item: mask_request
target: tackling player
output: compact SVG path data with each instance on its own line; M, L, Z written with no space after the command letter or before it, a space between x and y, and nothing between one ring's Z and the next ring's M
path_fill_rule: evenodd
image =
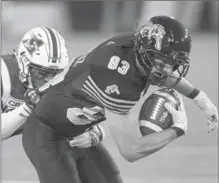
M68 52L63 37L54 29L43 27L40 27L29 30L24 36L18 48L18 51L13 54L3 55L1 58L1 105L2 112L1 117L1 136L3 141L11 137L22 133L25 122L32 111L34 103L37 102L37 97L34 90L42 86L66 68L69 62ZM116 166L107 151L102 145L98 145L99 143L103 138L104 132L100 127L96 125L89 129L78 137L81 139L78 145L79 147L88 148L89 149L69 148L73 156L72 161L72 167L76 167L71 176L76 180L86 183L88 178L90 182L94 183L99 182L108 182L105 180L106 176L99 169L95 162L97 158L92 158L90 151L95 152L105 158L103 161L97 162L102 166L107 164L108 168L106 171L111 177L107 180L117 183L121 182ZM87 147L98 146L91 149ZM115 177L119 178L118 182ZM109 158L109 162L105 160ZM92 176L96 173L96 177Z
M60 177L66 177L66 183L73 181L69 175L71 171L68 166L68 162L62 162L63 171L50 167L58 167L57 163L47 161L47 151L37 148L41 145L47 144L48 140L45 138L49 135L57 139L55 147L58 148L60 142L65 142L65 140L74 135L76 136L82 133L88 128L107 119L109 125L121 154L124 158L131 162L138 160L160 149L169 143L174 139L184 134L187 127L187 119L183 110L178 112L173 110L170 106L166 106L173 116L174 126L161 132L148 135L140 138L133 128L137 126L130 120L128 115L132 107L137 103L139 99L147 90L150 85L156 85L162 87L173 88L187 97L193 99L196 104L206 113L209 121L209 129L213 130L218 123L218 113L216 108L206 94L193 86L184 78L187 74L190 62L189 55L191 47L191 38L188 32L180 22L173 18L164 16L157 16L151 18L148 23L143 26L133 34L116 37L110 39L104 42L92 50L86 55L79 57L60 74L53 79L46 85L40 89L41 93L41 98L30 117L25 127L23 135L23 145L30 150L25 152L33 159L38 158L38 172L41 166L46 167L51 170L52 177L45 174L44 177L48 178L48 182L52 182L57 183L61 181ZM50 154L57 155L57 151L46 146L50 149ZM32 136L31 132L35 127L40 129ZM77 145L77 138L70 143L72 146ZM68 144L61 146L68 151ZM37 151L34 155L31 150ZM62 158L62 153L58 155ZM37 137L38 141L34 141Z
M22 131L22 127L26 119L32 111L31 107L24 100L24 94L31 94L30 90L35 89L42 85L51 79L57 74L63 71L63 70L68 64L69 60L67 51L66 47L58 48L62 50L62 54L56 50L52 50L52 46L48 49L50 54L60 54L55 57L60 58L58 62L53 63L52 56L49 62L44 62L52 55L47 55L47 48L44 41L49 42L51 46L55 40L64 42L64 40L58 32L54 30L45 28L35 28L26 33L21 42L19 46L20 55L22 56L17 57L16 53L12 54L2 55L1 58L1 107L2 111L1 130L1 134L2 140L9 138L14 135L18 134ZM31 59L24 55L24 50L27 49L30 54ZM41 33L44 29L47 33L50 37L50 38L45 39L46 34ZM50 39L52 34L55 35L54 40ZM31 55L35 50L37 51L37 55ZM35 32L39 33L36 37ZM52 51L55 53L50 53Z

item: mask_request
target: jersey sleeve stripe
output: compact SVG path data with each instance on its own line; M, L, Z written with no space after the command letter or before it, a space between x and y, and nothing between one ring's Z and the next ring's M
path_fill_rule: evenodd
M89 94L90 95L92 95L99 101L103 104L104 104L104 106L111 110L118 112L116 113L123 112L121 113L127 112L131 109L122 109L118 107L114 107L104 102L103 99L99 98L93 91L85 86L83 87L85 88L81 90Z
M10 96L11 92L11 81L9 71L7 66L4 60L1 57L1 83L2 81L1 85L2 89L1 88L2 94L1 93L2 97L1 99L4 106L4 104L5 104L7 100Z
M115 103L112 101L110 101L105 98L103 98L105 97L100 94L102 93L97 92L93 86L87 81L85 83L87 84L83 87L86 87L86 89L88 88L92 90L96 97L101 98L99 99L103 99L101 100L105 102L103 103L107 103L107 104L112 106L114 107L118 107L126 109L130 109L133 105L129 106L131 105L124 105Z
M107 108L114 111L114 112L119 113L128 113L130 110L134 105L132 104L124 104L116 103L113 101L108 99L112 98L110 97L109 96L107 100L104 96L104 95L101 94L103 93L96 85L96 87L93 85L94 81L91 83L89 79L87 79L84 84L83 87L84 91L89 94L90 94L99 101Z
M115 99L106 95L105 93L100 90L100 89L95 83L91 77L92 76L88 76L88 79L89 81L98 92L99 90L99 94L100 92L103 96L104 97L107 99L116 103L122 103L126 105L126 104L129 105L134 105L138 102L136 101L132 101L117 99Z

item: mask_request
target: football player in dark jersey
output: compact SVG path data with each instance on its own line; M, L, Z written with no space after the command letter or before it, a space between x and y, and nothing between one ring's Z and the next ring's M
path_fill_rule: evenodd
M17 51L14 54L2 55L1 60L1 107L2 111L1 118L1 136L3 141L15 135L22 134L24 125L26 120L32 111L32 107L37 100L34 90L43 85L62 71L68 65L69 61L68 52L63 37L54 29L43 27L37 27L27 32L22 39ZM69 148L72 156L72 162L68 165L75 169L71 173L75 180L85 183L88 178L91 183L101 182L105 183L107 179L112 182L119 183L122 181L121 180L118 169L114 163L113 160L107 151L102 145L98 145L101 140L103 139L104 133L103 129L99 126L95 125L79 136L81 140L77 147L83 147L83 149L77 148ZM104 160L97 162L102 166L101 162L108 167L104 176L100 169L95 162L94 158L92 158L90 151L95 152ZM99 146L90 149L88 148L97 145ZM61 153L65 154L64 149ZM97 174L94 178L93 174Z
M151 18L148 23L144 25L133 34L125 35L114 37L104 42L83 56L79 57L73 62L61 73L41 88L39 90L40 99L24 128L23 139L23 144L29 157L32 161L37 160L37 172L44 171L39 168L43 166L46 170L50 169L50 175L44 174L44 181L57 183L64 179L65 183L72 182L71 169L68 165L71 160L64 162L55 162L49 159L47 155L50 148L49 153L53 154L53 158L62 157L64 156L56 151L61 147L68 151L68 145L63 143L71 137L82 133L88 128L107 119L108 126L111 131L122 156L127 160L131 162L138 160L164 147L174 139L184 134L187 127L187 119L184 111L175 111L167 105L166 106L173 116L174 126L159 133L154 133L140 138L135 131L137 124L132 122L129 117L129 113L132 107L138 102L140 98L147 90L150 85L155 85L167 88L173 88L185 96L192 99L207 115L209 122L209 128L211 132L218 124L218 113L216 108L206 94L192 85L184 78L188 71L190 61L189 56L191 45L191 38L187 30L180 22L173 18L165 16L157 16ZM51 137L57 141L54 144L53 149L49 147L49 141ZM78 136L70 142L71 146L77 146ZM46 150L38 147L45 146L48 144ZM32 135L35 128L39 129ZM32 151L37 151L37 153L32 153ZM53 167L63 167L58 169ZM62 142L62 146L58 145Z

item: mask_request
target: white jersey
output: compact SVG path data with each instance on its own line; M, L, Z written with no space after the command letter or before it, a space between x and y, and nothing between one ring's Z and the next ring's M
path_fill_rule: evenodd
M26 88L20 81L18 77L19 71L17 61L15 56L11 54L12 55L3 55L1 58L1 102L2 118L1 122L2 130L2 138L4 138L4 134L6 130L8 135L9 127L11 132L11 127L17 122L19 122L19 118L23 120L21 116L19 116L19 115L22 110L23 109L19 109L18 108L23 105L24 101L24 93L26 92ZM14 135L19 134L22 132L22 127L21 122L17 124L16 128L14 131L10 136ZM16 112L14 109L18 109Z
M26 92L26 88L20 81L18 77L18 73L19 71L17 61L15 56L13 55L3 55L1 58L1 106L2 112L7 112L12 110L16 108L22 104L24 99L24 93Z

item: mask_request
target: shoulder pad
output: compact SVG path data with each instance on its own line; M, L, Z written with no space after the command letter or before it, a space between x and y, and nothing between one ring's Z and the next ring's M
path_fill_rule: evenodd
M2 95L2 99L1 99L3 103L4 104L10 95L11 93L11 81L9 71L7 66L5 62L1 56L1 84L2 90L1 90L2 92L1 97Z
M134 44L134 34L130 34L130 33L128 34L120 35L112 38L107 41L106 44L113 43L117 46L119 47L128 48L132 48Z

